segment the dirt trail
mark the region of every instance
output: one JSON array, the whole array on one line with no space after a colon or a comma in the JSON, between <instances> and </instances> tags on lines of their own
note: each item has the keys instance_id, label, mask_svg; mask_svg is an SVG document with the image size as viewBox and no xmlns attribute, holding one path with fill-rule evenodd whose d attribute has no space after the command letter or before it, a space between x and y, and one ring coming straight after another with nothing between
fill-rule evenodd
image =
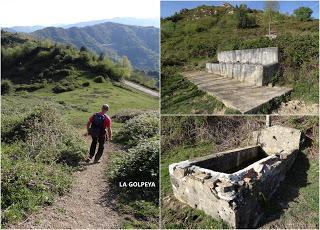
<instances>
[{"instance_id":1,"label":"dirt trail","mask_svg":"<svg viewBox=\"0 0 320 230\"><path fill-rule=\"evenodd\" d=\"M74 177L74 181L70 192L63 196L56 199L52 206L49 206L41 209L39 213L32 214L28 219L21 223L10 227L15 229L19 228L28 229L34 228L41 229L91 229L102 229L119 228L120 217L119 217L117 212L112 209L111 199L107 196L108 186L105 176L105 170L108 159L108 153L117 147L110 143L106 143L105 147L105 151L101 159L99 164L88 164L84 166L84 170L75 172ZM88 138L85 142L89 142Z\"/></svg>"},{"instance_id":2,"label":"dirt trail","mask_svg":"<svg viewBox=\"0 0 320 230\"><path fill-rule=\"evenodd\" d=\"M274 114L285 115L289 115L287 114L294 115L317 115L319 111L319 104L309 104L302 101L296 100L292 100L287 102L282 102L280 106L277 110L273 111Z\"/></svg>"}]
</instances>

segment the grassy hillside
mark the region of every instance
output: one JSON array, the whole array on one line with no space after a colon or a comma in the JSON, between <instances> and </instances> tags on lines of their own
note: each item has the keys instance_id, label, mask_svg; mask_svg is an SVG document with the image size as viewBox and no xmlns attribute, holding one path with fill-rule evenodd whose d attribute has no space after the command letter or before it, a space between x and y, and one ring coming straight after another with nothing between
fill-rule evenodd
<instances>
[{"instance_id":1,"label":"grassy hillside","mask_svg":"<svg viewBox=\"0 0 320 230\"><path fill-rule=\"evenodd\" d=\"M161 121L161 195L162 199L161 204L162 228L203 229L220 228L230 228L227 224L204 213L178 201L173 195L169 173L169 165L181 161L218 152L246 146L250 143L248 142L251 132L265 127L265 117L256 116L252 117L234 117L230 116L224 117L219 116L213 117L183 117L162 116ZM298 116L287 117L275 116L271 119L273 125L280 125L300 129L303 134L304 140L299 153L295 162L271 200L266 203L265 208L265 215L261 222L259 227L270 229L283 229L287 228L302 229L314 229L318 228L319 219L318 215L319 209L319 193L318 176L319 164L318 160L319 152L319 124L318 117L314 116L296 117ZM301 213L306 213L306 215L301 215Z\"/></svg>"},{"instance_id":2,"label":"grassy hillside","mask_svg":"<svg viewBox=\"0 0 320 230\"><path fill-rule=\"evenodd\" d=\"M239 19L238 14L240 9L229 5L223 6L200 6L191 10L185 9L170 17L161 20L161 63L163 72L162 77L162 88L164 92L170 87L169 83L178 85L177 81L171 82L170 78L177 78L179 71L191 69L204 69L206 62L217 61L217 51L267 47L277 46L280 50L280 75L274 78L275 85L283 85L293 87L293 98L313 103L317 103L319 99L318 90L318 63L319 59L318 54L318 32L319 20L300 21L293 17L279 13L275 13L271 27L272 31L277 34L277 38L271 40L264 35L268 35L268 24L262 11L245 8L245 11L249 18L255 18L256 24L245 28L239 28ZM179 112L180 102L174 103L169 105L170 101L163 100L162 107L164 112L171 111ZM197 94L197 90L192 90L184 96L191 99L185 99L183 103L188 103L190 109L198 106L196 102L193 102L193 94ZM179 97L179 94L172 92L163 93L161 98ZM165 69L174 67L178 69L174 74L165 72Z\"/></svg>"},{"instance_id":3,"label":"grassy hillside","mask_svg":"<svg viewBox=\"0 0 320 230\"><path fill-rule=\"evenodd\" d=\"M127 70L107 59L99 60L97 56L88 52L81 52L75 48L57 45L44 41L35 41L23 35L3 33L2 40L2 96L1 100L2 108L2 162L2 225L6 226L20 221L28 216L32 212L52 203L55 195L63 195L70 189L72 182L72 172L80 167L80 163L86 156L88 151L82 136L89 116L100 110L101 105L107 102L110 106L110 116L125 109L148 110L158 109L158 100L142 93L126 87L119 81ZM123 124L119 122L113 121L113 127L116 133Z\"/></svg>"},{"instance_id":4,"label":"grassy hillside","mask_svg":"<svg viewBox=\"0 0 320 230\"><path fill-rule=\"evenodd\" d=\"M98 53L96 54L104 53L108 56L118 59L125 55L127 56L135 68L139 69L152 70L158 71L159 65L159 29L154 27L146 27L125 25L111 22L107 22L91 26L83 27L84 28L72 27L67 29L52 27L48 27L31 33L32 36L44 39L48 39L66 44L71 44L79 48L83 46L92 51Z\"/></svg>"}]
</instances>

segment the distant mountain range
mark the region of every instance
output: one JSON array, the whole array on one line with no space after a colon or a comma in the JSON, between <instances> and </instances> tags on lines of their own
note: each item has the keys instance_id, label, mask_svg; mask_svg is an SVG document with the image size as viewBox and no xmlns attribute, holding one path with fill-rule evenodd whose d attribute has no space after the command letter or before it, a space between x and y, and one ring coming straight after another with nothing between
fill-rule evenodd
<instances>
[{"instance_id":1,"label":"distant mountain range","mask_svg":"<svg viewBox=\"0 0 320 230\"><path fill-rule=\"evenodd\" d=\"M116 60L126 55L136 69L153 70L158 71L159 65L159 28L128 25L110 22L104 22L106 23L96 24L91 26L79 27L81 26L67 28L49 27L34 31L30 35L36 38L45 39L49 39L56 42L73 45L79 48L83 46L92 51L96 52L97 54L104 53ZM80 23L82 26L91 22Z\"/></svg>"},{"instance_id":2,"label":"distant mountain range","mask_svg":"<svg viewBox=\"0 0 320 230\"><path fill-rule=\"evenodd\" d=\"M61 24L51 25L54 27L68 28L75 27L81 27L90 26L107 22L111 22L123 24L127 25L146 26L152 26L158 28L160 28L160 22L158 18L146 18L146 19L127 17L115 17L117 18L88 21L71 24ZM12 32L19 32L30 33L44 28L48 26L37 25L35 26L19 26L9 27L3 28L7 31Z\"/></svg>"}]
</instances>

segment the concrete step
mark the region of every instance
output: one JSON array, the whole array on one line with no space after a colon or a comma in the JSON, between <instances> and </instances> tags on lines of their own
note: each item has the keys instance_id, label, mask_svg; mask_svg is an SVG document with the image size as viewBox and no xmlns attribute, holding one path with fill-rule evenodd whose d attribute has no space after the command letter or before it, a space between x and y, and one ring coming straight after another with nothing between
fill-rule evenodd
<instances>
[{"instance_id":1,"label":"concrete step","mask_svg":"<svg viewBox=\"0 0 320 230\"><path fill-rule=\"evenodd\" d=\"M265 104L270 102L276 98L289 94L292 90L291 88L283 87L275 87L257 86L253 84L238 81L238 80L209 73L202 71L196 71L190 72L183 73L184 76L196 85L202 90L213 96L224 103L226 107L232 108L238 110L243 114L248 113L255 113Z\"/></svg>"}]
</instances>

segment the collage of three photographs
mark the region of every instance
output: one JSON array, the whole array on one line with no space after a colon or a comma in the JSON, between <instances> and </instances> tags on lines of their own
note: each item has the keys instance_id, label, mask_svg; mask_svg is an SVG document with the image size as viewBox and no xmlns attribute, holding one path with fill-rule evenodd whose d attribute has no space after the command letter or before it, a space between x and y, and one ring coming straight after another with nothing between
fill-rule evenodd
<instances>
[{"instance_id":1,"label":"collage of three photographs","mask_svg":"<svg viewBox=\"0 0 320 230\"><path fill-rule=\"evenodd\" d=\"M161 1L157 0L113 1L78 1L2 0L0 17L1 39L1 229L257 229L319 229L319 1Z\"/></svg>"}]
</instances>

